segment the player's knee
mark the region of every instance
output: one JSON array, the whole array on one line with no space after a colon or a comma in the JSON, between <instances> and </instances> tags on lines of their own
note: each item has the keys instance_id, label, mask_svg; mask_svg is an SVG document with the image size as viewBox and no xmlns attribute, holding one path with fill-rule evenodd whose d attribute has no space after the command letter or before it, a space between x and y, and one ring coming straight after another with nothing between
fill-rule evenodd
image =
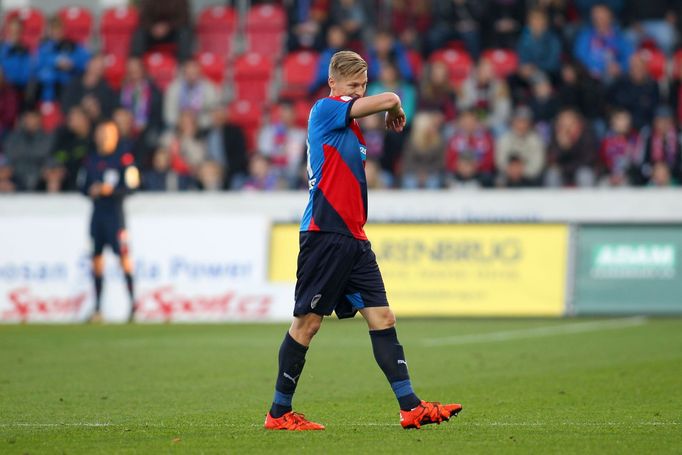
<instances>
[{"instance_id":1,"label":"player's knee","mask_svg":"<svg viewBox=\"0 0 682 455\"><path fill-rule=\"evenodd\" d=\"M321 326L321 320L315 319L309 319L306 324L305 327L305 334L307 338L311 339L316 335L319 330Z\"/></svg>"},{"instance_id":2,"label":"player's knee","mask_svg":"<svg viewBox=\"0 0 682 455\"><path fill-rule=\"evenodd\" d=\"M386 328L390 328L396 325L396 319L394 314L390 309L386 309L388 310L382 315L382 321L385 329Z\"/></svg>"}]
</instances>

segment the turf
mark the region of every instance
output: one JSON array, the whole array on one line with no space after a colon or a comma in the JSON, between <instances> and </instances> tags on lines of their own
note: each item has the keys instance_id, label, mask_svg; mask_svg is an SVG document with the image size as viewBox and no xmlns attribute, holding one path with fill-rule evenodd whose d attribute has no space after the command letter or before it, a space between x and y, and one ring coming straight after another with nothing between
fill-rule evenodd
<instances>
[{"instance_id":1,"label":"turf","mask_svg":"<svg viewBox=\"0 0 682 455\"><path fill-rule=\"evenodd\" d=\"M463 402L464 410L454 421L420 430L403 431L398 424L396 403L385 380L373 360L365 325L360 321L327 321L310 351L294 405L310 417L327 425L327 431L302 433L266 432L261 427L272 394L277 351L285 325L61 326L0 326L0 453L17 454L68 453L337 453L682 453L682 319L651 319L600 330L596 325L578 333L552 333L555 326L584 324L586 320L400 320L398 327L417 393L425 399ZM428 345L428 339L450 337L446 344Z\"/></svg>"}]
</instances>

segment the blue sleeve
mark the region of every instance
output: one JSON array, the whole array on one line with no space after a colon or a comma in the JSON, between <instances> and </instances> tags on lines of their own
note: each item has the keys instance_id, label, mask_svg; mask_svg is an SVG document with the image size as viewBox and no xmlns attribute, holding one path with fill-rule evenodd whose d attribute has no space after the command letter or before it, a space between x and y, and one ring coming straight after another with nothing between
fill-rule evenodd
<instances>
[{"instance_id":1,"label":"blue sleeve","mask_svg":"<svg viewBox=\"0 0 682 455\"><path fill-rule=\"evenodd\" d=\"M56 55L49 43L45 43L40 46L36 57L35 72L39 81L44 82L51 82L54 80L56 71L55 64Z\"/></svg>"},{"instance_id":2,"label":"blue sleeve","mask_svg":"<svg viewBox=\"0 0 682 455\"><path fill-rule=\"evenodd\" d=\"M315 128L321 134L334 130L346 128L350 122L350 109L354 101L349 97L348 101L329 98L322 99L315 104L311 113L310 123L311 128Z\"/></svg>"}]
</instances>

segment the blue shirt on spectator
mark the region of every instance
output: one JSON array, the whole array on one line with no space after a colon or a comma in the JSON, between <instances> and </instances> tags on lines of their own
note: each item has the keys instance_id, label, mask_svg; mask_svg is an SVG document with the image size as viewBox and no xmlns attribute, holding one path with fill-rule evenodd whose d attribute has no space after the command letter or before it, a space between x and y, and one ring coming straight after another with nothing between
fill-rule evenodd
<instances>
[{"instance_id":1,"label":"blue shirt on spectator","mask_svg":"<svg viewBox=\"0 0 682 455\"><path fill-rule=\"evenodd\" d=\"M22 45L9 43L0 43L0 66L7 81L11 84L20 87L27 85L31 77L32 67L32 57L28 49Z\"/></svg>"},{"instance_id":2,"label":"blue shirt on spectator","mask_svg":"<svg viewBox=\"0 0 682 455\"><path fill-rule=\"evenodd\" d=\"M391 56L394 64L398 70L401 78L406 81L414 81L414 75L407 53L402 45L396 42L391 50ZM368 52L367 65L368 63L368 78L370 81L374 81L378 80L381 67L380 61L374 48L370 48Z\"/></svg>"},{"instance_id":3,"label":"blue shirt on spectator","mask_svg":"<svg viewBox=\"0 0 682 455\"><path fill-rule=\"evenodd\" d=\"M520 64L531 64L535 66L539 69L548 73L555 73L559 71L560 66L561 48L561 44L559 39L554 32L548 30L538 36L533 34L529 27L525 27L519 40L517 46L517 51Z\"/></svg>"},{"instance_id":4,"label":"blue shirt on spectator","mask_svg":"<svg viewBox=\"0 0 682 455\"><path fill-rule=\"evenodd\" d=\"M90 56L89 52L83 47L71 41L67 40L57 41L48 39L41 44L38 50L36 65L36 76L37 80L42 86L42 92L40 96L43 101L52 101L56 99L58 94L58 87L63 87L75 76L82 74L89 60ZM59 67L59 62L66 60L71 61L71 68L66 70Z\"/></svg>"},{"instance_id":5,"label":"blue shirt on spectator","mask_svg":"<svg viewBox=\"0 0 682 455\"><path fill-rule=\"evenodd\" d=\"M606 35L599 35L594 27L590 26L585 28L579 33L574 46L574 54L593 76L602 79L608 76L608 67L611 62L615 62L619 65L622 72L627 71L629 59L634 50L631 44L621 32L619 28L613 27L610 34Z\"/></svg>"}]
</instances>

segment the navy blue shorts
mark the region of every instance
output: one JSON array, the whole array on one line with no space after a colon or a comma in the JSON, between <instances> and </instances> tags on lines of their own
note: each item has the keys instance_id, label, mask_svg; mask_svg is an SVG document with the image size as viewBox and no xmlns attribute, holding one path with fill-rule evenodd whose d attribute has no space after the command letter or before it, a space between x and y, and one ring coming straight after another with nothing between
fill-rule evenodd
<instances>
[{"instance_id":1,"label":"navy blue shorts","mask_svg":"<svg viewBox=\"0 0 682 455\"><path fill-rule=\"evenodd\" d=\"M298 261L294 316L299 316L311 313L322 315L331 315L334 311L339 318L352 318L361 308L388 306L384 283L374 254L369 241L356 239L345 235L327 232L301 232Z\"/></svg>"},{"instance_id":2,"label":"navy blue shorts","mask_svg":"<svg viewBox=\"0 0 682 455\"><path fill-rule=\"evenodd\" d=\"M125 228L125 224L120 220L110 217L93 217L91 223L90 230L93 246L93 256L98 256L102 254L105 246L109 245L115 254L119 256L128 253L127 238L127 234Z\"/></svg>"}]
</instances>

